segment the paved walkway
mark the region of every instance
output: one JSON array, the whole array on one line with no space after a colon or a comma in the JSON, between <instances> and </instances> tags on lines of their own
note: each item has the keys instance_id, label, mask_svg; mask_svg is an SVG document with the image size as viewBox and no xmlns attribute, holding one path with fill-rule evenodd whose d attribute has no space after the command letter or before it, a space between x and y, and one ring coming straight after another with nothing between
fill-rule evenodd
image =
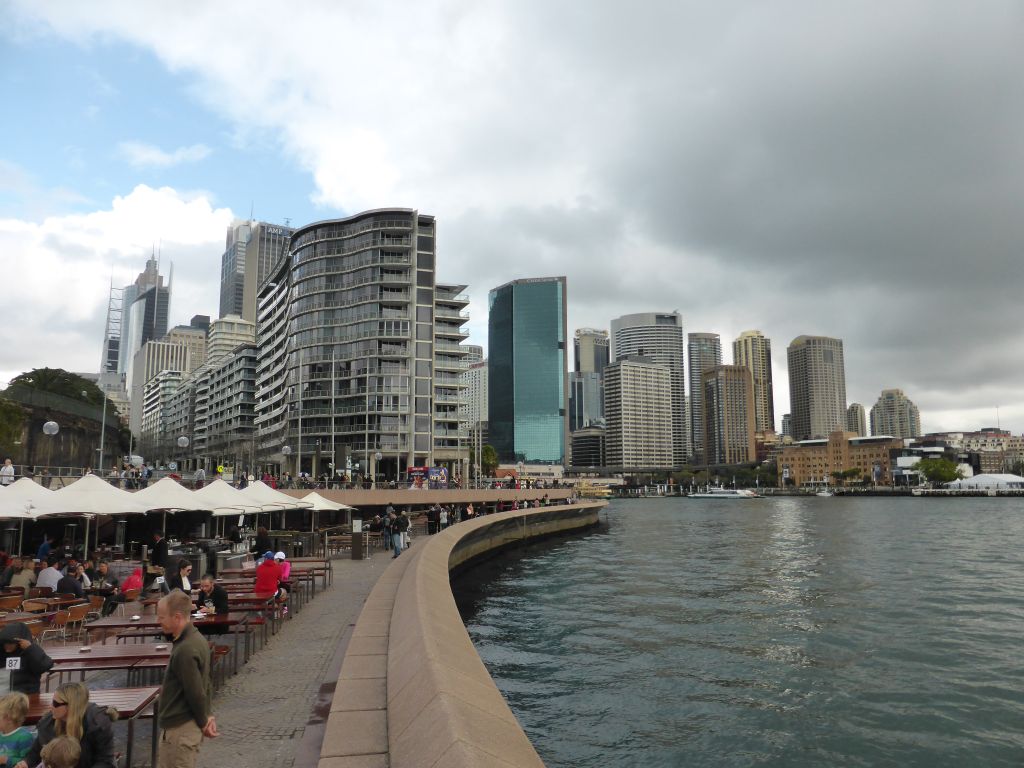
<instances>
[{"instance_id":1,"label":"paved walkway","mask_svg":"<svg viewBox=\"0 0 1024 768\"><path fill-rule=\"evenodd\" d=\"M319 760L324 727L348 639L365 600L380 575L391 562L391 553L378 551L369 560L353 561L347 556L333 560L333 582L326 590L318 589L317 594L258 651L215 693L214 708L221 737L202 743L199 768L225 768L229 766L268 765L278 768L315 768ZM134 763L137 768L149 766L151 721L141 721L136 728ZM124 686L125 672L103 672L90 675L86 681L91 689ZM115 745L122 751L126 734L126 723L115 724ZM9 675L0 673L0 694L7 692Z\"/></svg>"},{"instance_id":2,"label":"paved walkway","mask_svg":"<svg viewBox=\"0 0 1024 768\"><path fill-rule=\"evenodd\" d=\"M370 560L335 559L333 584L305 605L235 676L229 677L215 697L214 708L221 737L203 743L199 764L203 768L250 765L271 765L277 768L314 767L319 760L324 725L349 636L367 595L391 560L388 553L377 552Z\"/></svg>"}]
</instances>

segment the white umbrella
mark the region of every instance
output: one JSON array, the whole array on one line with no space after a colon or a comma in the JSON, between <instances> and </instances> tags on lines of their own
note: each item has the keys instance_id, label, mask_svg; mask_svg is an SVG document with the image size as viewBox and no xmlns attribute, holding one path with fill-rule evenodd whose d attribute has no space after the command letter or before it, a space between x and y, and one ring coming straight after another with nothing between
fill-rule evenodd
<instances>
[{"instance_id":1,"label":"white umbrella","mask_svg":"<svg viewBox=\"0 0 1024 768\"><path fill-rule=\"evenodd\" d=\"M22 477L14 483L0 490L0 519L19 520L19 532L18 551L21 551L23 536L24 520L29 519L34 519L36 510L47 509L55 492L38 484L26 477Z\"/></svg>"},{"instance_id":2,"label":"white umbrella","mask_svg":"<svg viewBox=\"0 0 1024 768\"><path fill-rule=\"evenodd\" d=\"M219 477L206 485L201 489L193 491L193 495L199 499L205 508L212 509L215 517L232 515L247 512L262 511L264 505L243 496L239 490L235 489Z\"/></svg>"},{"instance_id":3,"label":"white umbrella","mask_svg":"<svg viewBox=\"0 0 1024 768\"><path fill-rule=\"evenodd\" d=\"M84 540L84 548L87 554L88 549L89 529L92 516L97 515L130 514L144 514L149 508L142 502L136 501L133 494L112 485L93 474L87 474L68 485L53 492L51 509L36 513L36 518L51 515L80 515L85 517L86 523Z\"/></svg>"},{"instance_id":4,"label":"white umbrella","mask_svg":"<svg viewBox=\"0 0 1024 768\"><path fill-rule=\"evenodd\" d=\"M308 508L312 506L310 503L272 489L261 481L255 481L238 492L255 502L264 505L263 511L271 511L280 510L282 514L282 530L284 527L284 512L288 509Z\"/></svg>"},{"instance_id":5,"label":"white umbrella","mask_svg":"<svg viewBox=\"0 0 1024 768\"><path fill-rule=\"evenodd\" d=\"M311 530L316 531L316 517L315 513L319 511L335 511L340 510L349 511L353 511L357 508L338 502L334 502L324 497L315 491L311 491L302 497L304 501L309 502L312 506L314 513L311 523Z\"/></svg>"}]
</instances>

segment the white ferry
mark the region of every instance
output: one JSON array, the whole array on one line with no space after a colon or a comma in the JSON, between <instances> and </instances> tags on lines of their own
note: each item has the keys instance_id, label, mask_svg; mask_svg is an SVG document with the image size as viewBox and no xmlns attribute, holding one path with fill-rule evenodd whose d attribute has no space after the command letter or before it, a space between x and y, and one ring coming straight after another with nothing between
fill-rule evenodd
<instances>
[{"instance_id":1,"label":"white ferry","mask_svg":"<svg viewBox=\"0 0 1024 768\"><path fill-rule=\"evenodd\" d=\"M748 489L730 489L719 486L717 487L709 487L704 491L700 491L689 494L690 498L734 500L763 498L760 494Z\"/></svg>"}]
</instances>

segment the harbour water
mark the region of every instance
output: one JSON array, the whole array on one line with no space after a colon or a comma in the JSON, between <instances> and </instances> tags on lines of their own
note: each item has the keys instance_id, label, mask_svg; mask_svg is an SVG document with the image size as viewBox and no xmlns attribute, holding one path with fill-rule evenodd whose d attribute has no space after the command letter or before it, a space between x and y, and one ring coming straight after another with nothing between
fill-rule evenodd
<instances>
[{"instance_id":1,"label":"harbour water","mask_svg":"<svg viewBox=\"0 0 1024 768\"><path fill-rule=\"evenodd\" d=\"M495 681L548 766L1010 766L1024 762L1024 503L1015 499L852 499L836 497L733 501L657 499L612 502L599 528L581 536L549 541L499 557L460 576L453 585L469 632Z\"/></svg>"}]
</instances>

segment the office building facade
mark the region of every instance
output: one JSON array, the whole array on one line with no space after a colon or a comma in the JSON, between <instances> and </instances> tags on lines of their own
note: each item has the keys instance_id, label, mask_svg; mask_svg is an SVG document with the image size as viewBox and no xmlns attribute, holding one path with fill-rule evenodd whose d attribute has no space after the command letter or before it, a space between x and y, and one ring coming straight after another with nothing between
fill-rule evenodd
<instances>
[{"instance_id":1,"label":"office building facade","mask_svg":"<svg viewBox=\"0 0 1024 768\"><path fill-rule=\"evenodd\" d=\"M751 371L753 383L753 393L755 409L755 423L756 431L761 433L774 432L776 428L775 424L771 349L771 341L758 330L743 331L733 343L733 364L747 367Z\"/></svg>"},{"instance_id":2,"label":"office building facade","mask_svg":"<svg viewBox=\"0 0 1024 768\"><path fill-rule=\"evenodd\" d=\"M793 340L787 350L793 438L798 441L810 439L824 439L837 429L842 430L845 426L847 405L846 401L845 368L842 340L836 338L804 335Z\"/></svg>"},{"instance_id":3,"label":"office building facade","mask_svg":"<svg viewBox=\"0 0 1024 768\"><path fill-rule=\"evenodd\" d=\"M678 312L663 313L640 313L621 316L611 321L610 342L610 357L614 362L632 356L642 356L655 363L665 366L669 374L670 411L672 426L672 467L680 467L688 460L689 442L686 397L685 360L685 348L682 317Z\"/></svg>"},{"instance_id":4,"label":"office building facade","mask_svg":"<svg viewBox=\"0 0 1024 768\"><path fill-rule=\"evenodd\" d=\"M289 227L257 221L236 220L227 229L225 250L221 259L221 271L219 317L234 315L255 323L256 315L256 297L258 286L263 283L275 263L286 253L293 230Z\"/></svg>"},{"instance_id":5,"label":"office building facade","mask_svg":"<svg viewBox=\"0 0 1024 768\"><path fill-rule=\"evenodd\" d=\"M672 400L671 372L668 367L643 356L633 355L614 360L605 369L605 463L611 469L624 471L671 470L675 460Z\"/></svg>"},{"instance_id":6,"label":"office building facade","mask_svg":"<svg viewBox=\"0 0 1024 768\"><path fill-rule=\"evenodd\" d=\"M728 465L755 462L756 452L755 437L756 425L753 375L749 368L743 365L722 365L705 372L702 381L705 433L703 442L707 465Z\"/></svg>"},{"instance_id":7,"label":"office building facade","mask_svg":"<svg viewBox=\"0 0 1024 768\"><path fill-rule=\"evenodd\" d=\"M859 436L867 436L867 428L866 413L862 404L856 403L852 403L847 407L846 418L846 431Z\"/></svg>"},{"instance_id":8,"label":"office building facade","mask_svg":"<svg viewBox=\"0 0 1024 768\"><path fill-rule=\"evenodd\" d=\"M562 277L515 280L490 291L488 327L489 399L488 411L490 443L498 454L499 461L515 463L562 464L568 459L568 393L566 352L567 334L566 279Z\"/></svg>"},{"instance_id":9,"label":"office building facade","mask_svg":"<svg viewBox=\"0 0 1024 768\"><path fill-rule=\"evenodd\" d=\"M691 462L697 464L707 464L707 459L703 444L705 433L703 390L702 382L704 374L723 364L720 338L718 334L695 332L687 335L687 354L689 370L689 417L691 441Z\"/></svg>"}]
</instances>

